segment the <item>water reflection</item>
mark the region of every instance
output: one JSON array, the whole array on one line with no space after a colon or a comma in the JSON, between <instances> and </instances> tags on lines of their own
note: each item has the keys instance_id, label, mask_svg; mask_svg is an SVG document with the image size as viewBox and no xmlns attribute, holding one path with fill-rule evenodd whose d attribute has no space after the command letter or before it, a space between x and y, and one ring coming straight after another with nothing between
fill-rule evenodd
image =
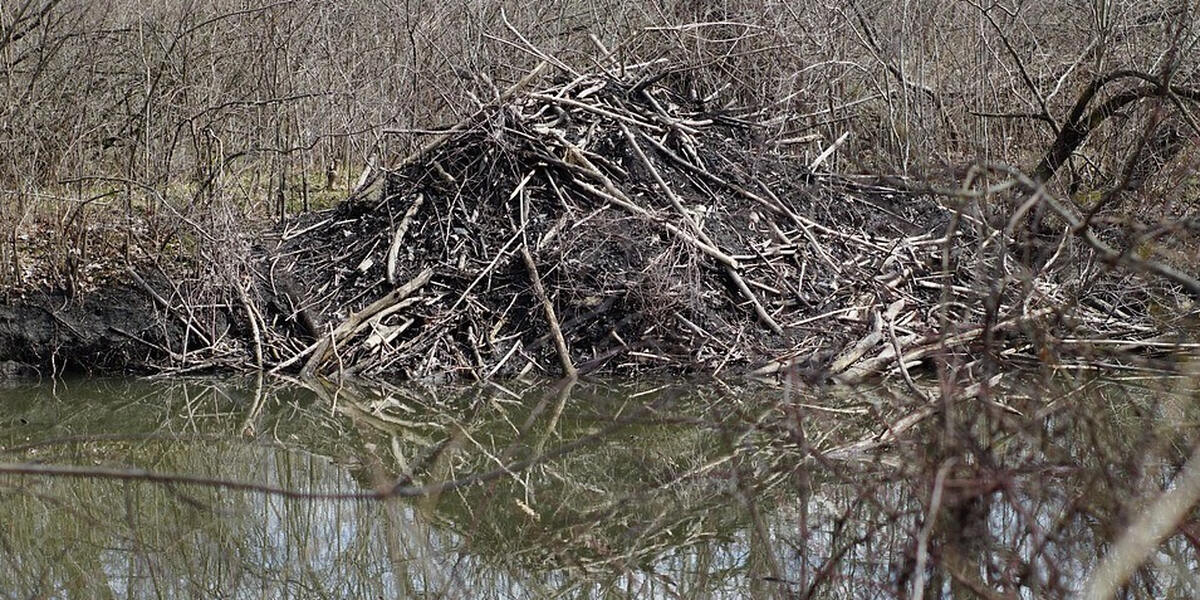
<instances>
[{"instance_id":1,"label":"water reflection","mask_svg":"<svg viewBox=\"0 0 1200 600\"><path fill-rule=\"evenodd\" d=\"M1190 450L1196 411L1177 393L1109 380L1005 387L1001 395L966 394L948 411L933 410L920 395L881 388L806 392L657 383L610 385L594 383L423 388L346 382L302 384L252 378L243 380L94 380L0 389L0 484L0 593L10 597L526 598L535 597L791 598L895 598L920 588L925 597L1058 597L1076 591L1107 545L1153 493L1169 485ZM1196 597L1200 527L1188 521L1162 545L1127 590L1132 597ZM386 500L291 498L281 491L311 495L404 493ZM145 481L147 474L186 474L188 481ZM59 465L75 471L17 475ZM250 484L258 490L232 489L218 482Z\"/></svg>"}]
</instances>

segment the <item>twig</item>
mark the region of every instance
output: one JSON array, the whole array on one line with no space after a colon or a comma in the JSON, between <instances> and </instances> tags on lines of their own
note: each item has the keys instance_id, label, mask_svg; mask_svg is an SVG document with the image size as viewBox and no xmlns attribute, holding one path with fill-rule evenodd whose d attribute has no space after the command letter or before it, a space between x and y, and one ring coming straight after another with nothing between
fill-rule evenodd
<instances>
[{"instance_id":1,"label":"twig","mask_svg":"<svg viewBox=\"0 0 1200 600\"><path fill-rule=\"evenodd\" d=\"M235 282L233 285L237 291L240 300L246 313L247 319L249 320L253 337L255 361L256 368L260 371L264 369L262 336L255 310L252 308L250 300L243 286Z\"/></svg>"},{"instance_id":2,"label":"twig","mask_svg":"<svg viewBox=\"0 0 1200 600\"><path fill-rule=\"evenodd\" d=\"M302 377L308 378L314 375L324 361L331 346L354 332L364 322L384 310L394 306L425 285L432 277L433 273L432 269L426 269L407 283L359 311L351 315L319 342L301 372Z\"/></svg>"},{"instance_id":3,"label":"twig","mask_svg":"<svg viewBox=\"0 0 1200 600\"><path fill-rule=\"evenodd\" d=\"M559 323L552 305L547 297L534 261L527 247L523 244L521 248L521 253L535 293L542 305L561 361L564 377L573 378L577 377L577 371L571 360L570 353L562 333Z\"/></svg>"},{"instance_id":4,"label":"twig","mask_svg":"<svg viewBox=\"0 0 1200 600\"><path fill-rule=\"evenodd\" d=\"M396 270L399 251L401 243L408 229L412 219L423 203L424 199L424 194L418 193L404 215L393 237L388 253L386 269L387 282L392 285L396 285Z\"/></svg>"}]
</instances>

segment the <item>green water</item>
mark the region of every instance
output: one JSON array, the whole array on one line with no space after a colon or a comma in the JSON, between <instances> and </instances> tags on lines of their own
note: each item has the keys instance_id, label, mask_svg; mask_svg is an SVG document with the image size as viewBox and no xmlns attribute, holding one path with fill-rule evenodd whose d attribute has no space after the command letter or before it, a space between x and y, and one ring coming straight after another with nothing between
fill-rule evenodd
<instances>
[{"instance_id":1,"label":"green water","mask_svg":"<svg viewBox=\"0 0 1200 600\"><path fill-rule=\"evenodd\" d=\"M1194 421L1178 393L1136 382L1101 381L1009 390L1000 398L966 400L951 420L934 416L882 443L888 427L925 401L892 389L810 390L653 383L504 384L456 388L245 379L63 381L0 389L0 598L510 598L543 597L697 598L889 598L909 595L918 538L926 531L925 597L970 597L980 588L1024 598L1065 596L1078 587L1139 498L1161 489L1189 451ZM1134 597L1195 597L1196 550L1185 534L1168 538L1130 592ZM927 520L935 475L943 465L957 465L943 481L938 517ZM397 489L406 496L381 499L312 497L367 495Z\"/></svg>"}]
</instances>

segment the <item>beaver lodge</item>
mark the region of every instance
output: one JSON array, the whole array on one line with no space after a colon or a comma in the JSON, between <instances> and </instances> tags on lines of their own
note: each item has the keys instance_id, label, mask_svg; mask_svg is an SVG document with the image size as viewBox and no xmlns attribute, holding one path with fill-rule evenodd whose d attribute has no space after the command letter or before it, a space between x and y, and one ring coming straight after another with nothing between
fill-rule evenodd
<instances>
[{"instance_id":1,"label":"beaver lodge","mask_svg":"<svg viewBox=\"0 0 1200 600\"><path fill-rule=\"evenodd\" d=\"M623 75L591 73L545 86L531 74L464 122L433 135L422 148L338 207L294 222L276 235L257 285L272 307L254 332L265 366L315 375L336 371L365 376L481 378L602 372L771 375L796 368L807 376L857 379L874 374L903 375L935 352L1009 359L1069 357L1094 348L1083 339L1118 339L1131 346L1159 341L1173 324L1150 317L1151 285L1110 269L1094 249L1068 234L1031 253L1031 238L1016 221L993 219L982 195L965 194L949 200L864 179L819 172L828 151L809 163L756 141L758 124L703 109L675 93L651 73L631 69Z\"/></svg>"},{"instance_id":2,"label":"beaver lodge","mask_svg":"<svg viewBox=\"0 0 1200 600\"><path fill-rule=\"evenodd\" d=\"M460 124L430 134L424 146L390 170L377 169L352 196L333 209L304 216L260 240L254 259L226 284L130 271L146 307L125 307L117 329L95 306L58 311L12 353L19 360L49 364L75 345L104 367L141 365L160 373L254 367L285 373L465 379L595 373L801 376L807 379L851 381L877 375L904 377L935 354L970 368L978 358L1057 365L1120 348L1144 353L1171 346L1186 311L1153 309L1198 286L1189 276L1160 266L1158 278L1120 267L1138 258L1112 251L1099 235L1077 235L1079 219L1043 191L1011 184L1018 175L975 167L958 190L935 192L910 184L821 172L836 143L804 160L781 146L761 143L763 124L710 110L672 91L668 72L633 69L581 75L547 84L535 71ZM17 310L5 319L24 323L41 312ZM143 315L152 308L161 318L150 323Z\"/></svg>"}]
</instances>

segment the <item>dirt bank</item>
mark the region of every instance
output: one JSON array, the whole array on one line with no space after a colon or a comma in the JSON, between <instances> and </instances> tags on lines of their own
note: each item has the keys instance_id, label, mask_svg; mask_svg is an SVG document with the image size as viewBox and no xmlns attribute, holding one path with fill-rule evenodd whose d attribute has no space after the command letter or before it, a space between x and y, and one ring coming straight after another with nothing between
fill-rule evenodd
<instances>
[{"instance_id":1,"label":"dirt bank","mask_svg":"<svg viewBox=\"0 0 1200 600\"><path fill-rule=\"evenodd\" d=\"M129 373L148 373L157 371L169 361L168 340L180 338L178 328L167 321L148 296L131 283L109 285L82 298L71 298L63 293L31 293L0 305L0 377L48 376L52 373L78 372L92 374Z\"/></svg>"}]
</instances>

